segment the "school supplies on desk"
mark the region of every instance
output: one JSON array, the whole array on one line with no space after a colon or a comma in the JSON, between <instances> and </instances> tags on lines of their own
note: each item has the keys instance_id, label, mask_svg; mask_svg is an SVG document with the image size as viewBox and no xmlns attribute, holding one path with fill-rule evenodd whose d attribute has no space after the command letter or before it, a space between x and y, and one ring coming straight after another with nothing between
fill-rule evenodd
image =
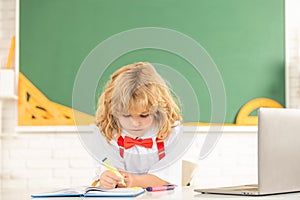
<instances>
[{"instance_id":1,"label":"school supplies on desk","mask_svg":"<svg viewBox=\"0 0 300 200\"><path fill-rule=\"evenodd\" d=\"M162 191L173 190L175 189L175 185L164 185L162 186L154 186L150 187L152 186L146 188L147 191L150 192Z\"/></svg>"},{"instance_id":2,"label":"school supplies on desk","mask_svg":"<svg viewBox=\"0 0 300 200\"><path fill-rule=\"evenodd\" d=\"M48 192L36 194L32 194L31 197L34 198L57 197L135 197L145 192L145 190L144 189L140 187L122 188L107 189L103 189L99 187L85 186L81 186L83 187L72 188L68 188L51 192Z\"/></svg>"}]
</instances>

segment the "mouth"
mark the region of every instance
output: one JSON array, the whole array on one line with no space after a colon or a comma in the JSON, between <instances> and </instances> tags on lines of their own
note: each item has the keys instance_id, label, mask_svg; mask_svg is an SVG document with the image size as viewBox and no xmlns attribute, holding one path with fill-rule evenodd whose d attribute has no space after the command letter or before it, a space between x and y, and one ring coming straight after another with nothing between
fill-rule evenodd
<instances>
[{"instance_id":1,"label":"mouth","mask_svg":"<svg viewBox=\"0 0 300 200\"><path fill-rule=\"evenodd\" d=\"M142 129L133 129L130 131L137 132L142 131Z\"/></svg>"}]
</instances>

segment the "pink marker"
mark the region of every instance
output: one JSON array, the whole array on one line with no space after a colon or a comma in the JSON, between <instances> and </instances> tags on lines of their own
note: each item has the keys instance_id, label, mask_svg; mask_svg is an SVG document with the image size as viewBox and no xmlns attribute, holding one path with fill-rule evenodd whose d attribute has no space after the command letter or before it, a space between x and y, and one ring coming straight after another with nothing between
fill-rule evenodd
<instances>
[{"instance_id":1,"label":"pink marker","mask_svg":"<svg viewBox=\"0 0 300 200\"><path fill-rule=\"evenodd\" d=\"M173 190L174 190L175 186L173 185L166 185L162 186L158 186L148 187L145 189L150 192L160 191Z\"/></svg>"}]
</instances>

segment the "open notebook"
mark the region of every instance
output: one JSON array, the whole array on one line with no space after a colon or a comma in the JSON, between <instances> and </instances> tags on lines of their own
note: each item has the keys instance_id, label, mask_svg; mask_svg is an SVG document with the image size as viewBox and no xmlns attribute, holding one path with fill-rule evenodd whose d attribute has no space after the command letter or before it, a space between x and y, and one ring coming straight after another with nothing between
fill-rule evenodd
<instances>
[{"instance_id":1,"label":"open notebook","mask_svg":"<svg viewBox=\"0 0 300 200\"><path fill-rule=\"evenodd\" d=\"M258 122L258 184L252 184L241 186L236 186L219 188L203 189L195 189L196 192L216 194L252 195L254 196L259 195L265 195L295 192L300 191L300 158L299 154L300 150L300 109L267 108L260 108L258 112L259 121Z\"/></svg>"},{"instance_id":2,"label":"open notebook","mask_svg":"<svg viewBox=\"0 0 300 200\"><path fill-rule=\"evenodd\" d=\"M85 186L80 186L82 187L68 188L67 188L50 192L40 193L31 195L32 198L54 197L134 197L139 195L145 192L144 188L139 187L125 188L118 188L107 190L108 189L103 189L99 187Z\"/></svg>"}]
</instances>

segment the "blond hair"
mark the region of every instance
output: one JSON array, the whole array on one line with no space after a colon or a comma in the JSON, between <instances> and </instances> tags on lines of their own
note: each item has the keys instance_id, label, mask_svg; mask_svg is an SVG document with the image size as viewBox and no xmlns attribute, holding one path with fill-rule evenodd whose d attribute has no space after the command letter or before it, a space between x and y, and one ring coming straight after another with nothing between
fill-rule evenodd
<instances>
[{"instance_id":1,"label":"blond hair","mask_svg":"<svg viewBox=\"0 0 300 200\"><path fill-rule=\"evenodd\" d=\"M111 75L110 79L106 85L103 92L98 101L98 108L96 112L96 122L102 133L106 138L108 142L119 137L121 134L121 128L118 121L117 116L123 113L141 113L147 111L153 116L155 125L158 129L157 137L162 140L166 139L170 134L175 122L177 121L181 122L182 120L179 107L175 102L167 85L163 78L157 73L155 69L150 63L142 62L138 62L121 68Z\"/></svg>"}]
</instances>

